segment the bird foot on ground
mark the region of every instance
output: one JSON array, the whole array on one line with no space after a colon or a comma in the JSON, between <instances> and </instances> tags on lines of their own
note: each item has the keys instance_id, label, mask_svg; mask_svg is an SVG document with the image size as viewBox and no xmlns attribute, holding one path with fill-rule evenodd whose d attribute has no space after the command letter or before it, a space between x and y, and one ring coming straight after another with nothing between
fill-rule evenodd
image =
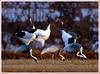
<instances>
[{"instance_id":1,"label":"bird foot on ground","mask_svg":"<svg viewBox=\"0 0 100 74\"><path fill-rule=\"evenodd\" d=\"M62 61L65 61L65 58L63 58Z\"/></svg>"}]
</instances>

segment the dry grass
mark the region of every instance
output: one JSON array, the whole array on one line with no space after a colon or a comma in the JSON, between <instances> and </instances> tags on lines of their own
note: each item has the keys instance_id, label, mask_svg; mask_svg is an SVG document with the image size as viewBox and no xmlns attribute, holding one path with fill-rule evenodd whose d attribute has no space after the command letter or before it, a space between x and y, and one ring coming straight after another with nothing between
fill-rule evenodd
<instances>
[{"instance_id":1,"label":"dry grass","mask_svg":"<svg viewBox=\"0 0 100 74\"><path fill-rule=\"evenodd\" d=\"M12 59L7 59L9 60L5 59L7 60L2 60L2 71L5 72L97 72L98 70L98 60L78 60L80 59L72 60L67 60L63 61L59 60L51 60L49 59L45 60L47 59L43 60L39 60L36 62L31 59L18 59L20 60Z\"/></svg>"},{"instance_id":2,"label":"dry grass","mask_svg":"<svg viewBox=\"0 0 100 74\"><path fill-rule=\"evenodd\" d=\"M41 57L40 52L39 50L34 50L33 53L38 59L38 61L36 62L32 60L34 59L30 59L27 54L17 53L10 52L4 51L2 51L2 71L5 72L97 72L98 70L98 60L99 59L95 58L93 51L87 50L83 51L85 52L82 52L86 54L88 59L84 60L85 59L80 59L76 57L72 58L73 57L72 54L62 54L64 55L66 59L65 61L61 61L61 60L57 55L57 53L55 53L55 57L53 58L56 60L52 60L51 58L51 54L47 53L49 54L44 54L43 56L44 60L39 57Z\"/></svg>"},{"instance_id":3,"label":"dry grass","mask_svg":"<svg viewBox=\"0 0 100 74\"><path fill-rule=\"evenodd\" d=\"M23 53L19 52L15 53L7 51L2 51L2 59L19 59L26 58L30 58L28 55L28 54ZM86 58L90 60L91 59L98 59L95 53L91 50L84 50L83 53L88 57ZM33 53L34 57L35 56L39 59L41 59L41 54L40 56L41 52L39 49L33 49L34 50ZM73 55L69 53L65 53L67 54L61 54L67 59L72 59L73 57ZM47 54L42 55L44 59L51 59L51 54L49 53L45 53ZM59 57L58 56L56 51L54 54L55 55L54 58L57 59L62 59ZM73 58L77 58L79 57L75 57Z\"/></svg>"}]
</instances>

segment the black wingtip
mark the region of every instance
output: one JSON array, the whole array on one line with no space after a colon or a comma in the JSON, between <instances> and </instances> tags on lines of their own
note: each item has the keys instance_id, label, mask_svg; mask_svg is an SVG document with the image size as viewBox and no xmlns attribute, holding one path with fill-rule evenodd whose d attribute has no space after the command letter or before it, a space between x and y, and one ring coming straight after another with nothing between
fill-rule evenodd
<instances>
[{"instance_id":1,"label":"black wingtip","mask_svg":"<svg viewBox=\"0 0 100 74\"><path fill-rule=\"evenodd\" d=\"M17 37L21 37L22 38L25 34L25 33L21 31L23 30L18 29L20 30L15 30L13 34L13 36Z\"/></svg>"}]
</instances>

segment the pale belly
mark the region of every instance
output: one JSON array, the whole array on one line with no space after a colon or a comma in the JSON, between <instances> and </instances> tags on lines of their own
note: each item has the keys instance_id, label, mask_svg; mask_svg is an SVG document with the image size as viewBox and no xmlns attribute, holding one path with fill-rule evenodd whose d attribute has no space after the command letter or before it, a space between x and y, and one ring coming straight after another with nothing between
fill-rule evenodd
<instances>
[{"instance_id":1,"label":"pale belly","mask_svg":"<svg viewBox=\"0 0 100 74\"><path fill-rule=\"evenodd\" d=\"M49 38L49 34L48 36L39 36L38 38L45 40L47 40Z\"/></svg>"}]
</instances>

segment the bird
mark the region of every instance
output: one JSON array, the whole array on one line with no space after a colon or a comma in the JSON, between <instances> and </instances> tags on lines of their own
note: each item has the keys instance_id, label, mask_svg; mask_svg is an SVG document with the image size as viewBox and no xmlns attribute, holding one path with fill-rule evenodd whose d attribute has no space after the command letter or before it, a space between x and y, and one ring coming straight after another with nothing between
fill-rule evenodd
<instances>
[{"instance_id":1,"label":"bird","mask_svg":"<svg viewBox=\"0 0 100 74\"><path fill-rule=\"evenodd\" d=\"M61 29L61 36L64 43L63 53L70 52L68 53L76 52L78 53L75 53L78 57L83 58L87 58L83 53L83 48L81 44L77 43L76 42L77 37L76 34L74 38L71 34L70 34L64 31L63 24L63 22L60 23L62 23L61 26L62 24ZM73 33L73 35L74 35L74 34Z\"/></svg>"},{"instance_id":2,"label":"bird","mask_svg":"<svg viewBox=\"0 0 100 74\"><path fill-rule=\"evenodd\" d=\"M92 37L92 43L94 43L98 42L98 37L95 33Z\"/></svg>"},{"instance_id":3,"label":"bird","mask_svg":"<svg viewBox=\"0 0 100 74\"><path fill-rule=\"evenodd\" d=\"M98 40L98 36L97 35L93 35L92 38L92 45L91 49L96 53L99 53L97 52L98 50L98 44L99 44Z\"/></svg>"},{"instance_id":4,"label":"bird","mask_svg":"<svg viewBox=\"0 0 100 74\"><path fill-rule=\"evenodd\" d=\"M74 42L73 38L75 39L77 39L72 36L74 35L74 33L72 32L66 32L64 29L63 24L64 24L62 20L61 22L61 29L60 30L62 39L64 43L64 45L67 45L68 44L68 40L69 38L71 42ZM75 35L75 37L76 37L76 36ZM75 40L75 42L76 42L76 41ZM73 35L72 35L72 34L73 34Z\"/></svg>"},{"instance_id":5,"label":"bird","mask_svg":"<svg viewBox=\"0 0 100 74\"><path fill-rule=\"evenodd\" d=\"M92 50L96 53L98 53L98 46L99 42L98 41L92 44Z\"/></svg>"},{"instance_id":6,"label":"bird","mask_svg":"<svg viewBox=\"0 0 100 74\"><path fill-rule=\"evenodd\" d=\"M46 40L50 37L51 29L50 31L50 26L51 24L48 25L47 29L43 30L41 29L37 29L32 22L32 18L30 16L29 21L30 19L30 24L34 26L28 31L29 30L22 30L24 29L19 30L15 30L14 34L12 35L14 36L24 43L25 43L25 45L29 46L32 41L34 40L38 41L41 45L41 47L44 47L45 41ZM30 55L33 59L37 60L37 58L32 55L32 51L31 47L29 47L30 49ZM23 46L20 47L15 50L21 50L19 49L24 47ZM23 48L23 50L24 50L24 49Z\"/></svg>"},{"instance_id":7,"label":"bird","mask_svg":"<svg viewBox=\"0 0 100 74\"><path fill-rule=\"evenodd\" d=\"M41 29L37 29L34 33L36 36L35 40L39 42L40 42L42 48L43 46L44 48L45 40L49 39L50 35L51 32L50 27L51 24L49 24L47 28L48 29L43 30Z\"/></svg>"},{"instance_id":8,"label":"bird","mask_svg":"<svg viewBox=\"0 0 100 74\"><path fill-rule=\"evenodd\" d=\"M14 36L20 40L24 43L25 43L25 45L29 46L29 50L30 48L30 55L36 62L37 60L37 58L36 57L32 55L32 49L29 45L30 45L30 43L34 40L35 40L41 43L42 47L44 47L45 41L46 40L49 38L51 32L50 27L51 24L49 24L46 30L38 29L33 25L33 27L29 30L30 31L21 29L19 30L15 30L14 34L12 35ZM23 46L20 47L15 50L21 50L19 49L24 47ZM32 20L30 17L30 22L32 26ZM23 48L23 50L24 50L24 49Z\"/></svg>"},{"instance_id":9,"label":"bird","mask_svg":"<svg viewBox=\"0 0 100 74\"><path fill-rule=\"evenodd\" d=\"M51 26L50 22L49 24L45 30L41 29L37 29L33 24L32 31L33 29L34 33L36 36L35 40L41 44L42 45L38 45L42 47L36 47L39 48L43 48L45 43L45 40L49 39L51 31L50 26ZM30 17L30 21L32 25L32 19Z\"/></svg>"},{"instance_id":10,"label":"bird","mask_svg":"<svg viewBox=\"0 0 100 74\"><path fill-rule=\"evenodd\" d=\"M27 46L29 46L28 48L31 49L28 51L30 51L29 55L36 61L37 61L37 58L36 57L32 55L32 48L28 45L36 38L36 35L34 33L35 29L34 31L33 29L29 31L21 29L17 29L19 30L15 30L13 34L13 36L20 40L21 41ZM16 49L17 51L20 50L21 52L20 48L23 48L26 46L22 46ZM23 49L23 50L24 50L25 49Z\"/></svg>"},{"instance_id":11,"label":"bird","mask_svg":"<svg viewBox=\"0 0 100 74\"><path fill-rule=\"evenodd\" d=\"M81 44L77 43L69 43L71 44L67 44L63 49L64 50L63 53L69 52L67 53L72 53L77 54L75 55L81 58L87 58L86 55L83 54L83 48Z\"/></svg>"}]
</instances>

